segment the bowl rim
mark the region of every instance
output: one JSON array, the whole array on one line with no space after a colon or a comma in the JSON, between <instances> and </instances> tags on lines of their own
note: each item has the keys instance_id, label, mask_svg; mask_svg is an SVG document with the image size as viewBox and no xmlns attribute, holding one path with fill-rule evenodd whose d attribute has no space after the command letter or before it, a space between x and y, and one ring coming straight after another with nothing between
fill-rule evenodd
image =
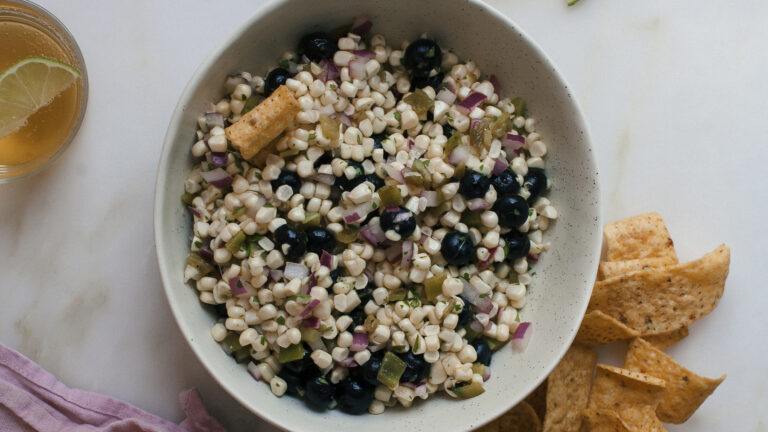
<instances>
[{"instance_id":1,"label":"bowl rim","mask_svg":"<svg viewBox=\"0 0 768 432\"><path fill-rule=\"evenodd\" d=\"M167 183L167 174L162 168L166 165L169 158L171 145L178 133L184 108L193 95L191 90L199 84L208 69L215 65L215 60L249 28L264 16L281 7L291 0L274 0L259 7L231 31L205 58L196 69L181 93L168 126L159 160L155 184L155 191L153 215L153 232L155 241L156 257L165 294L177 325L194 353L207 372L228 394L249 411L270 424L281 429L288 430L286 424L279 418L266 411L257 410L250 401L246 400L215 373L213 364L206 359L197 344L189 343L195 336L183 320L184 312L174 298L170 288L174 282L168 271L167 259L161 252L165 244L159 233L162 214L162 202L167 193L163 185ZM520 26L510 18L492 6L480 0L463 0L473 6L480 7L518 33L521 39L542 59L551 67L552 74L569 95L575 118L581 129L585 146L589 151L588 164L594 174L595 218L595 225L601 228L603 224L603 213L601 196L600 175L593 149L593 143L585 115L572 89L556 64L533 38ZM565 354L575 339L578 327L570 328L568 334L563 337L567 344L563 343L549 365L545 368L548 372L537 381L536 388L546 379ZM595 235L591 245L585 245L585 250L590 250L596 258L599 258L602 245L602 235ZM599 259L595 259L587 277L589 298L595 281ZM477 424L476 428L492 421L512 407L507 407L500 410L488 411L488 415ZM584 316L588 303L588 299L583 305L580 316Z\"/></svg>"}]
</instances>

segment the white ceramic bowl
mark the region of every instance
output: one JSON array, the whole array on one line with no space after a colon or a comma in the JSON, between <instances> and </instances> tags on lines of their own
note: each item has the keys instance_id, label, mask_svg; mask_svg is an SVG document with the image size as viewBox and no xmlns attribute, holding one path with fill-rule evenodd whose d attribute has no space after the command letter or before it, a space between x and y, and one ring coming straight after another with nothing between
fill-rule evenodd
<instances>
[{"instance_id":1,"label":"white ceramic bowl","mask_svg":"<svg viewBox=\"0 0 768 432\"><path fill-rule=\"evenodd\" d=\"M204 366L230 394L256 414L282 428L299 431L465 431L485 423L520 401L548 375L572 342L590 296L600 252L601 218L597 169L584 118L564 80L539 47L514 23L488 6L474 0L393 0L381 1L310 0L272 1L250 18L203 62L181 96L166 136L158 171L155 207L155 234L158 260L167 297L184 336ZM223 82L227 74L244 70L262 73L275 66L280 55L287 49L294 49L301 35L314 30L329 30L351 22L358 15L368 16L374 23L373 32L386 35L389 45L398 46L404 39L413 40L425 31L464 60L473 59L485 73L494 73L501 79L504 95L525 97L538 129L548 144L547 171L553 183L549 196L559 210L559 219L545 235L553 248L541 256L522 316L533 323L534 335L526 352L518 353L508 346L493 356L493 375L481 396L461 402L442 396L416 402L411 409L389 409L382 415L351 416L337 411L317 412L308 408L303 401L290 397L275 398L266 384L254 382L244 367L235 363L212 339L209 332L216 318L200 306L196 290L182 281L191 228L190 217L180 202L184 180L193 163L190 153L197 117L223 95Z\"/></svg>"}]
</instances>

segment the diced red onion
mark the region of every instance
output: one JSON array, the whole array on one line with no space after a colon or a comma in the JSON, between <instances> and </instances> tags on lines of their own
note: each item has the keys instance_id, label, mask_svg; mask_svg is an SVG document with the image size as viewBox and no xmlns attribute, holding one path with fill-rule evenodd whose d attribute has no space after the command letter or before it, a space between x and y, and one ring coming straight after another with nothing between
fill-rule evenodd
<instances>
[{"instance_id":1,"label":"diced red onion","mask_svg":"<svg viewBox=\"0 0 768 432\"><path fill-rule=\"evenodd\" d=\"M328 185L332 185L336 182L336 177L332 174L326 174L318 173L310 176L309 179Z\"/></svg>"},{"instance_id":2,"label":"diced red onion","mask_svg":"<svg viewBox=\"0 0 768 432\"><path fill-rule=\"evenodd\" d=\"M390 177L400 183L404 183L405 181L402 171L402 170L398 169L392 165L388 163L384 165L385 170Z\"/></svg>"},{"instance_id":3,"label":"diced red onion","mask_svg":"<svg viewBox=\"0 0 768 432\"><path fill-rule=\"evenodd\" d=\"M221 168L217 168L210 171L205 172L201 172L201 176L210 184L220 189L223 189L230 186L232 183L233 179L226 171Z\"/></svg>"},{"instance_id":4,"label":"diced red onion","mask_svg":"<svg viewBox=\"0 0 768 432\"><path fill-rule=\"evenodd\" d=\"M483 210L488 208L491 205L483 198L475 198L470 200L469 200L467 204L469 209L473 211Z\"/></svg>"},{"instance_id":5,"label":"diced red onion","mask_svg":"<svg viewBox=\"0 0 768 432\"><path fill-rule=\"evenodd\" d=\"M502 141L502 145L506 153L508 158L511 158L513 154L515 155L519 155L519 149L525 145L525 139L523 136L510 133L507 133Z\"/></svg>"},{"instance_id":6,"label":"diced red onion","mask_svg":"<svg viewBox=\"0 0 768 432\"><path fill-rule=\"evenodd\" d=\"M493 303L488 296L483 296L474 286L464 279L460 278L463 285L462 295L466 298L468 302L474 306L482 314L487 314L493 309ZM483 322L484 326L487 323Z\"/></svg>"},{"instance_id":7,"label":"diced red onion","mask_svg":"<svg viewBox=\"0 0 768 432\"><path fill-rule=\"evenodd\" d=\"M405 269L410 268L411 263L413 259L414 252L415 252L414 248L414 244L412 240L407 240L402 243L402 247L401 266Z\"/></svg>"},{"instance_id":8,"label":"diced red onion","mask_svg":"<svg viewBox=\"0 0 768 432\"><path fill-rule=\"evenodd\" d=\"M212 262L214 261L214 258L213 253L209 246L204 244L204 245L199 248L198 252L201 257L207 261Z\"/></svg>"},{"instance_id":9,"label":"diced red onion","mask_svg":"<svg viewBox=\"0 0 768 432\"><path fill-rule=\"evenodd\" d=\"M493 86L494 90L494 91L497 95L501 95L502 87L498 77L492 74L491 76L490 74L489 80Z\"/></svg>"},{"instance_id":10,"label":"diced red onion","mask_svg":"<svg viewBox=\"0 0 768 432\"><path fill-rule=\"evenodd\" d=\"M452 165L457 166L467 161L470 155L470 149L466 146L462 145L457 147L451 152L449 160Z\"/></svg>"},{"instance_id":11,"label":"diced red onion","mask_svg":"<svg viewBox=\"0 0 768 432\"><path fill-rule=\"evenodd\" d=\"M300 314L299 317L301 318L305 318L310 315L315 308L319 305L320 301L319 299L312 299L310 302Z\"/></svg>"},{"instance_id":12,"label":"diced red onion","mask_svg":"<svg viewBox=\"0 0 768 432\"><path fill-rule=\"evenodd\" d=\"M309 275L309 268L302 264L291 262L287 262L284 271L284 275L288 280L297 278L301 279Z\"/></svg>"},{"instance_id":13,"label":"diced red onion","mask_svg":"<svg viewBox=\"0 0 768 432\"><path fill-rule=\"evenodd\" d=\"M366 80L366 70L365 66L366 60L360 57L353 57L348 64L350 78L361 80Z\"/></svg>"},{"instance_id":14,"label":"diced red onion","mask_svg":"<svg viewBox=\"0 0 768 432\"><path fill-rule=\"evenodd\" d=\"M353 333L353 342L349 349L353 352L358 352L363 350L367 348L369 340L367 333Z\"/></svg>"},{"instance_id":15,"label":"diced red onion","mask_svg":"<svg viewBox=\"0 0 768 432\"><path fill-rule=\"evenodd\" d=\"M369 224L361 230L360 235L374 246L378 246L386 240L386 237L384 232L379 224Z\"/></svg>"},{"instance_id":16,"label":"diced red onion","mask_svg":"<svg viewBox=\"0 0 768 432\"><path fill-rule=\"evenodd\" d=\"M375 57L375 53L369 50L354 50L353 53L356 56L364 60L367 62L373 58Z\"/></svg>"},{"instance_id":17,"label":"diced red onion","mask_svg":"<svg viewBox=\"0 0 768 432\"><path fill-rule=\"evenodd\" d=\"M372 27L372 22L368 18L364 17L357 17L353 22L350 32L361 36L369 32Z\"/></svg>"},{"instance_id":18,"label":"diced red onion","mask_svg":"<svg viewBox=\"0 0 768 432\"><path fill-rule=\"evenodd\" d=\"M420 196L426 200L426 207L436 207L438 204L438 195L437 191L427 190L425 190L421 192Z\"/></svg>"},{"instance_id":19,"label":"diced red onion","mask_svg":"<svg viewBox=\"0 0 768 432\"><path fill-rule=\"evenodd\" d=\"M538 262L539 258L539 255L534 253L530 253L528 254L527 255L527 260L536 263L534 262Z\"/></svg>"},{"instance_id":20,"label":"diced red onion","mask_svg":"<svg viewBox=\"0 0 768 432\"><path fill-rule=\"evenodd\" d=\"M456 95L450 90L449 90L445 88L438 92L436 96L436 100L439 100L449 105L453 105L456 99Z\"/></svg>"},{"instance_id":21,"label":"diced red onion","mask_svg":"<svg viewBox=\"0 0 768 432\"><path fill-rule=\"evenodd\" d=\"M493 262L494 256L498 247L495 247L489 250L489 257L485 260L481 262L478 264L478 268L482 269L486 268Z\"/></svg>"},{"instance_id":22,"label":"diced red onion","mask_svg":"<svg viewBox=\"0 0 768 432\"><path fill-rule=\"evenodd\" d=\"M269 273L270 277L273 281L277 281L281 279L283 276L283 271L278 269L276 270L270 270Z\"/></svg>"},{"instance_id":23,"label":"diced red onion","mask_svg":"<svg viewBox=\"0 0 768 432\"><path fill-rule=\"evenodd\" d=\"M320 259L321 266L322 265L330 269L332 269L333 265L333 255L332 255L328 252L324 250L323 249Z\"/></svg>"},{"instance_id":24,"label":"diced red onion","mask_svg":"<svg viewBox=\"0 0 768 432\"><path fill-rule=\"evenodd\" d=\"M366 267L364 270L364 274L366 277L368 282L373 280L373 272L370 268ZM367 285L367 282L366 283Z\"/></svg>"},{"instance_id":25,"label":"diced red onion","mask_svg":"<svg viewBox=\"0 0 768 432\"><path fill-rule=\"evenodd\" d=\"M490 330L493 324L493 323L490 318L490 316L486 313L481 313L483 312L479 313L474 314L475 321L476 319L483 327L483 331L485 331Z\"/></svg>"},{"instance_id":26,"label":"diced red onion","mask_svg":"<svg viewBox=\"0 0 768 432\"><path fill-rule=\"evenodd\" d=\"M248 363L247 368L248 371L256 381L261 381L262 377L261 373L258 367L257 368L257 364L252 361Z\"/></svg>"},{"instance_id":27,"label":"diced red onion","mask_svg":"<svg viewBox=\"0 0 768 432\"><path fill-rule=\"evenodd\" d=\"M219 166L224 166L226 165L228 160L228 156L227 152L212 152L211 155L211 161L214 165Z\"/></svg>"},{"instance_id":28,"label":"diced red onion","mask_svg":"<svg viewBox=\"0 0 768 432\"><path fill-rule=\"evenodd\" d=\"M306 318L303 322L303 327L308 328L314 329L318 329L320 325L320 321L319 318L312 316L313 317Z\"/></svg>"},{"instance_id":29,"label":"diced red onion","mask_svg":"<svg viewBox=\"0 0 768 432\"><path fill-rule=\"evenodd\" d=\"M521 322L518 326L514 333L512 338L511 343L514 348L519 351L524 351L527 347L530 341L532 334L532 324L529 322Z\"/></svg>"},{"instance_id":30,"label":"diced red onion","mask_svg":"<svg viewBox=\"0 0 768 432\"><path fill-rule=\"evenodd\" d=\"M344 217L345 222L348 223L353 223L361 219L360 215L356 212L354 212Z\"/></svg>"},{"instance_id":31,"label":"diced red onion","mask_svg":"<svg viewBox=\"0 0 768 432\"><path fill-rule=\"evenodd\" d=\"M507 162L504 158L500 157L495 160L492 172L493 175L498 175L502 173L509 166Z\"/></svg>"},{"instance_id":32,"label":"diced red onion","mask_svg":"<svg viewBox=\"0 0 768 432\"><path fill-rule=\"evenodd\" d=\"M423 383L418 384L414 390L414 395L422 399L427 399L428 397L428 392L426 388L426 383L421 382Z\"/></svg>"},{"instance_id":33,"label":"diced red onion","mask_svg":"<svg viewBox=\"0 0 768 432\"><path fill-rule=\"evenodd\" d=\"M338 69L332 60L324 59L319 62L319 66L321 66L325 71L322 77L322 81L326 82L330 81L335 80L340 76Z\"/></svg>"},{"instance_id":34,"label":"diced red onion","mask_svg":"<svg viewBox=\"0 0 768 432\"><path fill-rule=\"evenodd\" d=\"M479 313L490 315L493 309L494 305L489 296L479 297L474 305L477 311L481 312Z\"/></svg>"},{"instance_id":35,"label":"diced red onion","mask_svg":"<svg viewBox=\"0 0 768 432\"><path fill-rule=\"evenodd\" d=\"M353 125L352 121L351 120L348 115L342 112L337 114L337 116L341 122L342 123L346 126L348 127L352 127Z\"/></svg>"},{"instance_id":36,"label":"diced red onion","mask_svg":"<svg viewBox=\"0 0 768 432\"><path fill-rule=\"evenodd\" d=\"M217 126L223 128L225 123L225 118L223 114L218 112L206 112L205 115L205 121L208 128L210 129Z\"/></svg>"},{"instance_id":37,"label":"diced red onion","mask_svg":"<svg viewBox=\"0 0 768 432\"><path fill-rule=\"evenodd\" d=\"M489 366L484 366L483 371L483 381L486 382L491 378L491 370Z\"/></svg>"},{"instance_id":38,"label":"diced red onion","mask_svg":"<svg viewBox=\"0 0 768 432\"><path fill-rule=\"evenodd\" d=\"M457 105L457 110L467 115L477 106L483 102L486 98L485 94L478 92L474 92L469 95Z\"/></svg>"},{"instance_id":39,"label":"diced red onion","mask_svg":"<svg viewBox=\"0 0 768 432\"><path fill-rule=\"evenodd\" d=\"M228 280L231 292L235 296L240 296L246 294L246 290L244 285L240 278L241 277L235 277Z\"/></svg>"},{"instance_id":40,"label":"diced red onion","mask_svg":"<svg viewBox=\"0 0 768 432\"><path fill-rule=\"evenodd\" d=\"M346 358L338 363L340 365L349 368L355 367L358 365L357 364L354 360L353 355L352 357L351 355Z\"/></svg>"},{"instance_id":41,"label":"diced red onion","mask_svg":"<svg viewBox=\"0 0 768 432\"><path fill-rule=\"evenodd\" d=\"M477 320L478 319L473 319L470 324L470 328L474 331L480 333L481 333L485 330L484 325Z\"/></svg>"}]
</instances>

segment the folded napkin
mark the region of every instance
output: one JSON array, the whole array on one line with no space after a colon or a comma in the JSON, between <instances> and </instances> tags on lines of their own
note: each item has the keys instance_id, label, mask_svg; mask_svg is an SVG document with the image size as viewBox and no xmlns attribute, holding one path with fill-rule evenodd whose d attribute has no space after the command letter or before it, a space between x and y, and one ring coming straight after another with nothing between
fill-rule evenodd
<instances>
[{"instance_id":1,"label":"folded napkin","mask_svg":"<svg viewBox=\"0 0 768 432\"><path fill-rule=\"evenodd\" d=\"M186 419L177 425L120 400L91 392L69 388L35 363L14 350L0 344L0 431L7 432L23 431L46 432L225 432L224 428L206 412L196 389L186 390L179 395L180 404L186 415Z\"/></svg>"}]
</instances>

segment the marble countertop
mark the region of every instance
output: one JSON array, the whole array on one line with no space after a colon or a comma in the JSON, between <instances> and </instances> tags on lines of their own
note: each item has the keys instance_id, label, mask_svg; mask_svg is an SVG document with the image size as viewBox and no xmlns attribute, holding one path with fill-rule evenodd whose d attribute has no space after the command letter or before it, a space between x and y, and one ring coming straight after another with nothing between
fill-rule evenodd
<instances>
[{"instance_id":1,"label":"marble countertop","mask_svg":"<svg viewBox=\"0 0 768 432\"><path fill-rule=\"evenodd\" d=\"M270 431L271 427L241 407L216 384L189 349L171 315L160 281L153 244L152 213L155 173L166 126L181 91L204 56L263 1L230 0L215 8L206 0L107 2L95 0L38 0L64 22L79 41L88 66L91 92L86 120L74 144L55 165L36 176L0 186L0 341L34 360L71 386L112 395L174 421L182 417L176 400L180 390L197 386L211 412L231 430ZM704 376L729 376L686 425L668 427L672 431L768 431L768 345L763 342L768 331L765 256L768 161L768 94L765 79L768 74L768 3L757 0L724 2L612 1L584 0L569 9L563 0L497 0L489 2L520 24L556 62L577 94L591 128L602 177L605 220L609 221L651 211L663 214L682 260L694 259L724 243L732 248L731 272L720 305L712 314L691 326L691 335L669 351L676 360Z\"/></svg>"}]
</instances>

